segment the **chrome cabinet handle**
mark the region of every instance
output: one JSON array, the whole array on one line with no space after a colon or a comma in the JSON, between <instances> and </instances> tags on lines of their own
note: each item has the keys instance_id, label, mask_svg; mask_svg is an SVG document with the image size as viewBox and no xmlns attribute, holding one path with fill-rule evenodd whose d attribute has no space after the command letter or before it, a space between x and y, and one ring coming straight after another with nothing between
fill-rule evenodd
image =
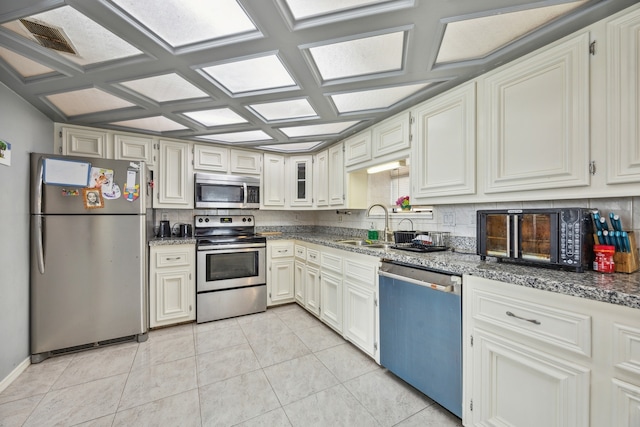
<instances>
[{"instance_id":1,"label":"chrome cabinet handle","mask_svg":"<svg viewBox=\"0 0 640 427\"><path fill-rule=\"evenodd\" d=\"M509 311L507 311L506 314L507 316L522 320L538 325L542 324L541 323L541 322L535 319L528 319L518 316L513 313Z\"/></svg>"}]
</instances>

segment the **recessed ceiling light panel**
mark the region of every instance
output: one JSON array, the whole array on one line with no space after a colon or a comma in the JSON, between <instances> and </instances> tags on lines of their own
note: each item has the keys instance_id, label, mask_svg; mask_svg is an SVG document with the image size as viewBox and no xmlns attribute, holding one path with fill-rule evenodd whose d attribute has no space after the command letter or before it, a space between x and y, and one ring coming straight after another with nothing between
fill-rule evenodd
<instances>
[{"instance_id":1,"label":"recessed ceiling light panel","mask_svg":"<svg viewBox=\"0 0 640 427\"><path fill-rule=\"evenodd\" d=\"M248 142L269 140L273 139L269 135L262 131L258 130L254 131L237 132L229 133L225 133L208 135L204 135L198 136L201 138L207 139L215 141L226 142Z\"/></svg>"},{"instance_id":2,"label":"recessed ceiling light panel","mask_svg":"<svg viewBox=\"0 0 640 427\"><path fill-rule=\"evenodd\" d=\"M287 5L293 16L297 20L350 10L365 6L384 3L388 3L388 0L326 0L322 1L296 0L285 0Z\"/></svg>"},{"instance_id":3,"label":"recessed ceiling light panel","mask_svg":"<svg viewBox=\"0 0 640 427\"><path fill-rule=\"evenodd\" d=\"M186 127L174 121L162 116L158 116L154 117L151 117L110 123L113 125L138 129L155 132L164 132L187 129Z\"/></svg>"},{"instance_id":4,"label":"recessed ceiling light panel","mask_svg":"<svg viewBox=\"0 0 640 427\"><path fill-rule=\"evenodd\" d=\"M201 0L164 0L160 3L156 0L111 0L174 48L177 47L256 31L256 27L244 10L236 0L217 0L213 2L205 2Z\"/></svg>"},{"instance_id":5,"label":"recessed ceiling light panel","mask_svg":"<svg viewBox=\"0 0 640 427\"><path fill-rule=\"evenodd\" d=\"M276 54L247 59L215 65L203 68L202 71L212 78L215 82L224 88L233 95L237 95L245 93L252 93L260 91L276 91L286 89L294 89L297 87L294 80Z\"/></svg>"},{"instance_id":6,"label":"recessed ceiling light panel","mask_svg":"<svg viewBox=\"0 0 640 427\"><path fill-rule=\"evenodd\" d=\"M381 109L386 109L392 106L398 102L426 87L429 84L418 84L404 86L370 90L347 93L332 95L331 98L336 106L337 110L341 113Z\"/></svg>"},{"instance_id":7,"label":"recessed ceiling light panel","mask_svg":"<svg viewBox=\"0 0 640 427\"><path fill-rule=\"evenodd\" d=\"M96 88L86 89L55 94L46 96L48 100L67 116L70 117L98 112L120 109L129 107L133 107L136 105Z\"/></svg>"},{"instance_id":8,"label":"recessed ceiling light panel","mask_svg":"<svg viewBox=\"0 0 640 427\"><path fill-rule=\"evenodd\" d=\"M579 1L507 13L499 13L489 16L451 22L447 24L441 45L437 56L436 63L454 62L482 58L509 44L527 34L547 24L572 10L585 4L587 0Z\"/></svg>"},{"instance_id":9,"label":"recessed ceiling light panel","mask_svg":"<svg viewBox=\"0 0 640 427\"><path fill-rule=\"evenodd\" d=\"M290 137L300 137L307 136L326 135L339 134L358 123L358 121L350 121L346 122L342 122L314 125L298 126L279 129L286 135Z\"/></svg>"},{"instance_id":10,"label":"recessed ceiling light panel","mask_svg":"<svg viewBox=\"0 0 640 427\"><path fill-rule=\"evenodd\" d=\"M157 102L165 102L186 99L208 97L208 94L198 88L177 74L174 73L134 80L121 83L122 85L139 93Z\"/></svg>"},{"instance_id":11,"label":"recessed ceiling light panel","mask_svg":"<svg viewBox=\"0 0 640 427\"><path fill-rule=\"evenodd\" d=\"M404 38L405 32L400 31L386 34L345 41L309 48L309 52L323 81L376 74L386 72L401 70L403 65Z\"/></svg>"},{"instance_id":12,"label":"recessed ceiling light panel","mask_svg":"<svg viewBox=\"0 0 640 427\"><path fill-rule=\"evenodd\" d=\"M306 98L289 100L257 104L252 104L248 107L267 122L291 119L299 119L317 117L317 113Z\"/></svg>"},{"instance_id":13,"label":"recessed ceiling light panel","mask_svg":"<svg viewBox=\"0 0 640 427\"><path fill-rule=\"evenodd\" d=\"M257 148L275 151L286 152L306 152L314 150L318 146L323 143L321 141L314 141L312 142L286 143L275 145L267 145L256 147Z\"/></svg>"},{"instance_id":14,"label":"recessed ceiling light panel","mask_svg":"<svg viewBox=\"0 0 640 427\"><path fill-rule=\"evenodd\" d=\"M211 127L236 124L248 122L247 120L228 108L216 109L188 112L182 113L186 116L207 127Z\"/></svg>"},{"instance_id":15,"label":"recessed ceiling light panel","mask_svg":"<svg viewBox=\"0 0 640 427\"><path fill-rule=\"evenodd\" d=\"M49 67L45 66L22 55L20 55L10 50L0 46L0 57L5 61L24 78L38 76L55 72L55 70Z\"/></svg>"}]
</instances>

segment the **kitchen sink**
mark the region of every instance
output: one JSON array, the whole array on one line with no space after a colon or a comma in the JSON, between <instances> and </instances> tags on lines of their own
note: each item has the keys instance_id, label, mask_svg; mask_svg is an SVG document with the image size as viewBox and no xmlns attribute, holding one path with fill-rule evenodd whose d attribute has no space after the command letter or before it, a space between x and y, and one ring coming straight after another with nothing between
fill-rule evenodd
<instances>
[{"instance_id":1,"label":"kitchen sink","mask_svg":"<svg viewBox=\"0 0 640 427\"><path fill-rule=\"evenodd\" d=\"M339 243L356 246L360 246L372 248L376 248L389 249L394 244L390 242L380 242L372 241L361 239L349 239L347 240L338 240L337 243Z\"/></svg>"}]
</instances>

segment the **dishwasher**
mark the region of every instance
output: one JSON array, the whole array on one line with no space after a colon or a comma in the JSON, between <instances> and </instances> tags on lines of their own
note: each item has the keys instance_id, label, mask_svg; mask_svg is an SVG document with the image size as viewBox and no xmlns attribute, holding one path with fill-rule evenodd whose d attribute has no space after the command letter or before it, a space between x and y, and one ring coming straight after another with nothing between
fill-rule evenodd
<instances>
[{"instance_id":1,"label":"dishwasher","mask_svg":"<svg viewBox=\"0 0 640 427\"><path fill-rule=\"evenodd\" d=\"M380 356L380 364L460 418L462 417L462 321L461 292L462 278L458 275L413 267L394 262L383 262L379 270Z\"/></svg>"}]
</instances>

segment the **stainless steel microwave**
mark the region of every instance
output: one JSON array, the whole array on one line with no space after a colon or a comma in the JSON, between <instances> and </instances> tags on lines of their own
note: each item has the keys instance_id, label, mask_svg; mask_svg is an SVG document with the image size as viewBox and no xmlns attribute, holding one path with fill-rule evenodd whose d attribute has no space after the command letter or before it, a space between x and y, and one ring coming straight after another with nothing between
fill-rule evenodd
<instances>
[{"instance_id":1,"label":"stainless steel microwave","mask_svg":"<svg viewBox=\"0 0 640 427\"><path fill-rule=\"evenodd\" d=\"M233 175L202 173L195 173L195 208L208 209L259 209L260 205L260 179L256 177L239 176Z\"/></svg>"},{"instance_id":2,"label":"stainless steel microwave","mask_svg":"<svg viewBox=\"0 0 640 427\"><path fill-rule=\"evenodd\" d=\"M593 256L593 227L590 209L582 208L553 208L548 209L486 210L477 210L477 253L484 260L488 256L496 257L500 260L510 261L522 264L556 268L582 272L592 266Z\"/></svg>"}]
</instances>

